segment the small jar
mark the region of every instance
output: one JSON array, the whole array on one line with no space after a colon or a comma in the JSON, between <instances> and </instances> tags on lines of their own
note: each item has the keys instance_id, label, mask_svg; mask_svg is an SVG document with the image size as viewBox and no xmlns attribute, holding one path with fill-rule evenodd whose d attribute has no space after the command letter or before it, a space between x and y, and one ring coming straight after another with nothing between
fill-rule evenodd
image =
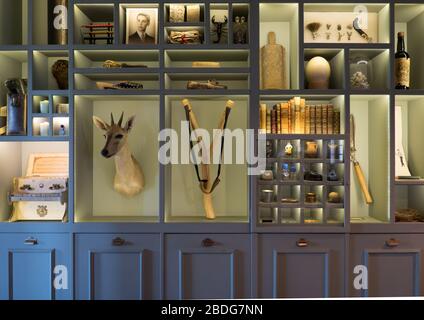
<instances>
[{"instance_id":1,"label":"small jar","mask_svg":"<svg viewBox=\"0 0 424 320\"><path fill-rule=\"evenodd\" d=\"M305 198L305 202L308 203L315 203L317 202L317 198L316 193L312 192L308 192L307 194L306 192Z\"/></svg>"},{"instance_id":2,"label":"small jar","mask_svg":"<svg viewBox=\"0 0 424 320\"><path fill-rule=\"evenodd\" d=\"M351 88L356 89L369 89L372 81L372 64L366 56L357 55L350 58L350 82Z\"/></svg>"}]
</instances>

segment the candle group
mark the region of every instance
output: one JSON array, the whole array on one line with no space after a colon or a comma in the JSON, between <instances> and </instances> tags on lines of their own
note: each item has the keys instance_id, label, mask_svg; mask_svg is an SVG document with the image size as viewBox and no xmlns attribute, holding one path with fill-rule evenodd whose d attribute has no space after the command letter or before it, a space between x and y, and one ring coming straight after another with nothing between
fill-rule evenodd
<instances>
[{"instance_id":1,"label":"candle group","mask_svg":"<svg viewBox=\"0 0 424 320\"><path fill-rule=\"evenodd\" d=\"M41 101L40 102L40 113L49 113L49 100L43 100Z\"/></svg>"},{"instance_id":2,"label":"candle group","mask_svg":"<svg viewBox=\"0 0 424 320\"><path fill-rule=\"evenodd\" d=\"M41 122L40 125L40 136L48 136L49 134L49 122Z\"/></svg>"}]
</instances>

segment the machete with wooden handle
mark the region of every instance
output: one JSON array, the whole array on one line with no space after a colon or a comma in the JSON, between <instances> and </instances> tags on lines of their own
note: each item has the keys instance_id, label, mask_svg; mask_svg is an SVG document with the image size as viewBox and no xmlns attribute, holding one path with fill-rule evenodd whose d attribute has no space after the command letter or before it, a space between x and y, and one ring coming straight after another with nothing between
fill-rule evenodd
<instances>
[{"instance_id":1,"label":"machete with wooden handle","mask_svg":"<svg viewBox=\"0 0 424 320\"><path fill-rule=\"evenodd\" d=\"M362 192L364 197L367 204L369 204L373 203L373 200L368 188L366 180L360 165L356 158L355 154L357 150L356 151L355 138L355 122L354 117L351 113L350 118L350 127L351 131L350 140L350 159L353 164L355 172Z\"/></svg>"}]
</instances>

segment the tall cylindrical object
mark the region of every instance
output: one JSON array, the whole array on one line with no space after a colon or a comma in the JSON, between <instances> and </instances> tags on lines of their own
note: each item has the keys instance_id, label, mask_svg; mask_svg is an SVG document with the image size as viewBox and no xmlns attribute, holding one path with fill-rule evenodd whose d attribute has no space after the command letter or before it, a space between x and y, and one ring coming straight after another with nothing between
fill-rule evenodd
<instances>
[{"instance_id":1,"label":"tall cylindrical object","mask_svg":"<svg viewBox=\"0 0 424 320\"><path fill-rule=\"evenodd\" d=\"M68 42L68 0L48 0L48 43L51 44L66 45Z\"/></svg>"}]
</instances>

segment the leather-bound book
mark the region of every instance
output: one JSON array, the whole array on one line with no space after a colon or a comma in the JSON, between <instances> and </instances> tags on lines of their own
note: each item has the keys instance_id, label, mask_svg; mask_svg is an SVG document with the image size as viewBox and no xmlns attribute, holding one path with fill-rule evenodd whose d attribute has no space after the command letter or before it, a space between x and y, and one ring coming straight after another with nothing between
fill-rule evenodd
<instances>
[{"instance_id":1,"label":"leather-bound book","mask_svg":"<svg viewBox=\"0 0 424 320\"><path fill-rule=\"evenodd\" d=\"M333 132L334 119L333 121L334 115L333 117L334 108L332 104L329 104L327 108L328 108L327 112L328 116L327 115L328 121L327 120L328 126L328 134L333 134L334 130Z\"/></svg>"}]
</instances>

